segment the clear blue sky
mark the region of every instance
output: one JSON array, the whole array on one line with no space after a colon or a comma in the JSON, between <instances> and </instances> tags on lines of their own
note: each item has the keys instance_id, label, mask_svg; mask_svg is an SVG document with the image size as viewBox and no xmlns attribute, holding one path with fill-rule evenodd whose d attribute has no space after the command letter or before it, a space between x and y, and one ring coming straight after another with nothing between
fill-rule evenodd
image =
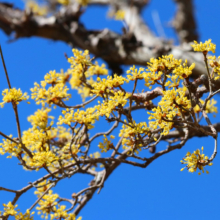
<instances>
[{"instance_id":1,"label":"clear blue sky","mask_svg":"<svg viewBox=\"0 0 220 220\"><path fill-rule=\"evenodd\" d=\"M159 220L163 219L176 220L201 220L205 219L220 220L220 207L219 203L220 191L220 158L219 153L217 156L212 167L208 167L209 175L204 174L200 176L186 172L179 172L182 167L180 161L187 151L193 151L204 146L206 154L211 155L213 148L213 140L209 138L196 138L189 141L183 149L172 152L158 159L145 169L138 168L127 165L121 165L106 182L104 187L99 195L95 194L93 198L84 208L80 214L84 220L120 220L124 219L129 220ZM29 91L35 81L39 82L48 71L54 69L58 71L62 68L66 70L69 66L64 56L64 52L71 56L71 48L66 44L38 38L20 39L12 43L6 43L10 39L0 30L0 42L2 46L11 82L13 87L20 88L24 91ZM220 16L219 12L220 6L220 0L214 0L210 1L204 0L195 0L195 13L201 42L211 38L217 45L217 55L220 55L220 35L219 22ZM24 171L15 159L6 159L3 155L0 158L0 167L1 173L0 186L16 189L24 187L29 181L33 181L42 175L43 172L33 173ZM152 17L152 11L156 10L159 14L167 37L176 39L173 30L168 27L168 22L173 18L174 14L175 6L171 0L162 1L156 0L152 0L149 6L144 12L144 18L152 29L156 32ZM116 31L120 31L121 23L114 21L106 20L107 8L103 7L102 8L92 7L86 11L81 20L88 28L101 29L106 27ZM79 175L69 180L66 180L59 184L55 191L63 197L70 197L71 193L77 191L86 186L90 178L83 176L82 179ZM15 120L11 105L6 105L4 109L0 109L0 131L8 134L12 134L16 135L16 127ZM21 125L23 130L31 127L26 118L36 110L36 106L23 103L19 105L19 112L21 120ZM25 210L32 205L36 198L32 191L21 198L18 203L21 210ZM7 85L2 66L0 63L0 91L8 86ZM11 193L4 193L0 190L0 204L9 202L12 197ZM7 0L7 2L12 2L19 7L23 7L22 1L18 0ZM215 118L210 116L213 123L220 120L220 115ZM77 104L80 99L76 99Z\"/></svg>"}]
</instances>

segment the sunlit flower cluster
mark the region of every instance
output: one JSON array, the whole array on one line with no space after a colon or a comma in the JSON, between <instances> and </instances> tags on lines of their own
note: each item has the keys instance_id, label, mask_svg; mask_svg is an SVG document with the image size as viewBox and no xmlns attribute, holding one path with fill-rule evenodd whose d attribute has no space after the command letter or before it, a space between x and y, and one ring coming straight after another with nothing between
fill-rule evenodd
<instances>
[{"instance_id":1,"label":"sunlit flower cluster","mask_svg":"<svg viewBox=\"0 0 220 220\"><path fill-rule=\"evenodd\" d=\"M12 156L17 156L21 153L22 149L21 148L21 144L16 144L16 143L11 141L7 139L3 139L2 141L4 142L0 143L0 154L3 155L7 153L10 154L6 157L8 158L12 158ZM10 138L12 138L12 135L9 135Z\"/></svg>"},{"instance_id":2,"label":"sunlit flower cluster","mask_svg":"<svg viewBox=\"0 0 220 220\"><path fill-rule=\"evenodd\" d=\"M70 0L57 0L57 2L63 5L68 5L70 2Z\"/></svg>"},{"instance_id":3,"label":"sunlit flower cluster","mask_svg":"<svg viewBox=\"0 0 220 220\"><path fill-rule=\"evenodd\" d=\"M50 104L57 104L59 105L63 100L65 101L70 99L71 95L67 93L69 89L69 88L62 83L59 83L54 86L50 86L47 90L46 87L47 83L45 81L41 81L41 86L37 83L33 84L35 85L35 87L31 89L32 95L31 93L31 98L35 100L36 104L42 104L42 106L46 106L44 105L47 104L50 106L52 105Z\"/></svg>"},{"instance_id":4,"label":"sunlit flower cluster","mask_svg":"<svg viewBox=\"0 0 220 220\"><path fill-rule=\"evenodd\" d=\"M27 0L26 3L26 9L32 10L31 11L31 12L37 15L42 16L46 15L48 13L48 9L47 6L41 6L36 2L32 0Z\"/></svg>"},{"instance_id":5,"label":"sunlit flower cluster","mask_svg":"<svg viewBox=\"0 0 220 220\"><path fill-rule=\"evenodd\" d=\"M150 128L155 129L159 128L158 127L163 129L163 130L162 134L167 135L172 128L173 126L173 121L175 116L181 116L181 112L189 110L191 108L191 104L187 97L185 95L186 88L185 87L177 89L173 88L172 90L163 91L164 96L163 96L161 100L158 104L158 107L153 109L153 113L148 113L152 116L149 117L150 122L149 123Z\"/></svg>"},{"instance_id":6,"label":"sunlit flower cluster","mask_svg":"<svg viewBox=\"0 0 220 220\"><path fill-rule=\"evenodd\" d=\"M68 58L68 62L71 64L71 68L73 68L75 66L81 64L83 68L87 68L88 66L92 65L92 59L90 57L89 52L90 51L86 50L83 52L76 49L72 49L72 50L74 57L72 57Z\"/></svg>"},{"instance_id":7,"label":"sunlit flower cluster","mask_svg":"<svg viewBox=\"0 0 220 220\"><path fill-rule=\"evenodd\" d=\"M220 55L217 59L216 56L209 56L208 58L210 67L211 67L214 74L211 75L211 78L214 78L214 80L218 80L220 77Z\"/></svg>"},{"instance_id":8,"label":"sunlit flower cluster","mask_svg":"<svg viewBox=\"0 0 220 220\"><path fill-rule=\"evenodd\" d=\"M121 76L117 76L115 73L114 77L110 76L107 77L107 79L103 79L101 80L98 76L97 80L98 81L92 84L93 88L92 92L97 95L102 96L103 93L109 93L111 89L118 87L122 85L126 82L130 82L127 79Z\"/></svg>"},{"instance_id":9,"label":"sunlit flower cluster","mask_svg":"<svg viewBox=\"0 0 220 220\"><path fill-rule=\"evenodd\" d=\"M16 104L20 104L18 103L24 100L26 100L30 97L26 94L28 93L21 93L23 92L19 89L13 88L11 89L5 89L2 93L3 98L3 102L0 103L0 106L3 107L4 107L5 102L6 103L8 103L12 102Z\"/></svg>"},{"instance_id":10,"label":"sunlit flower cluster","mask_svg":"<svg viewBox=\"0 0 220 220\"><path fill-rule=\"evenodd\" d=\"M16 209L18 205L14 205L10 202L7 204L3 204L4 208L4 211L3 216L9 216L7 215L15 216L16 215L18 210L16 212L15 207Z\"/></svg>"},{"instance_id":11,"label":"sunlit flower cluster","mask_svg":"<svg viewBox=\"0 0 220 220\"><path fill-rule=\"evenodd\" d=\"M14 205L10 202L7 204L3 204L4 208L3 216L14 216L15 220L33 220L33 216L30 216L34 214L34 212L30 213L29 209L28 208L24 214L18 211L20 211L19 209L15 210L16 209L18 205ZM0 215L1 217L2 213L0 210Z\"/></svg>"},{"instance_id":12,"label":"sunlit flower cluster","mask_svg":"<svg viewBox=\"0 0 220 220\"><path fill-rule=\"evenodd\" d=\"M125 11L123 10L117 10L114 15L114 19L117 20L124 20L125 16Z\"/></svg>"},{"instance_id":13,"label":"sunlit flower cluster","mask_svg":"<svg viewBox=\"0 0 220 220\"><path fill-rule=\"evenodd\" d=\"M101 150L101 152L106 152L111 149L112 149L113 145L111 139L112 139L116 138L112 135L110 135L110 139L108 139L106 135L103 135L103 142L100 142L98 146Z\"/></svg>"},{"instance_id":14,"label":"sunlit flower cluster","mask_svg":"<svg viewBox=\"0 0 220 220\"><path fill-rule=\"evenodd\" d=\"M180 170L182 171L186 168L187 168L188 171L192 173L197 171L198 168L200 171L198 173L200 176L201 174L200 170L203 174L205 171L204 167L206 166L209 158L203 154L204 147L203 149L203 147L201 148L202 152L198 149L191 154L192 153L188 152L181 162L183 164L187 164L186 167L183 168ZM209 166L213 165L211 164L213 163L208 163ZM206 169L206 173L208 174L209 173Z\"/></svg>"},{"instance_id":15,"label":"sunlit flower cluster","mask_svg":"<svg viewBox=\"0 0 220 220\"><path fill-rule=\"evenodd\" d=\"M43 196L41 200L40 200L38 204L40 205L35 209L39 210L38 213L42 218L46 218L47 219L49 214L53 212L54 208L57 204L57 201L56 201L58 198L59 197L58 194L53 194L53 191L51 190L49 190L49 192Z\"/></svg>"},{"instance_id":16,"label":"sunlit flower cluster","mask_svg":"<svg viewBox=\"0 0 220 220\"><path fill-rule=\"evenodd\" d=\"M33 129L37 128L45 130L48 125L48 119L51 118L49 119L54 119L54 117L50 116L48 116L48 112L49 112L52 110L47 108L45 109L40 109L42 110L38 109L35 113L35 114L28 117L28 121L32 124L33 128ZM52 126L53 124L53 122L51 122L49 126Z\"/></svg>"},{"instance_id":17,"label":"sunlit flower cluster","mask_svg":"<svg viewBox=\"0 0 220 220\"><path fill-rule=\"evenodd\" d=\"M216 45L211 42L211 39L207 40L209 41L205 41L205 43L200 42L199 44L197 41L194 41L194 44L190 45L193 47L194 51L199 51L204 53L207 54L207 52L212 51L210 52L215 53Z\"/></svg>"},{"instance_id":18,"label":"sunlit flower cluster","mask_svg":"<svg viewBox=\"0 0 220 220\"><path fill-rule=\"evenodd\" d=\"M130 149L132 152L133 150L137 153L138 153L137 149L140 149L143 145L143 140L142 138L149 134L150 134L150 130L146 122L143 122L137 123L134 121L131 123L127 123L127 120L123 121L127 124L125 124L122 125L122 129L120 130L119 137L123 137L122 144L124 149Z\"/></svg>"},{"instance_id":19,"label":"sunlit flower cluster","mask_svg":"<svg viewBox=\"0 0 220 220\"><path fill-rule=\"evenodd\" d=\"M206 110L205 108L206 113L214 113L218 113L218 108L214 105L218 102L214 99L211 99L210 101L209 99L206 105ZM194 112L196 113L201 112L201 110L199 106L197 104L194 108ZM201 104L203 105L205 103L204 100L200 99ZM215 118L215 114L213 115Z\"/></svg>"},{"instance_id":20,"label":"sunlit flower cluster","mask_svg":"<svg viewBox=\"0 0 220 220\"><path fill-rule=\"evenodd\" d=\"M127 72L127 77L130 81L138 79L142 79L144 78L143 74L144 68L139 68L139 70L136 69L135 64L134 66L130 68Z\"/></svg>"}]
</instances>

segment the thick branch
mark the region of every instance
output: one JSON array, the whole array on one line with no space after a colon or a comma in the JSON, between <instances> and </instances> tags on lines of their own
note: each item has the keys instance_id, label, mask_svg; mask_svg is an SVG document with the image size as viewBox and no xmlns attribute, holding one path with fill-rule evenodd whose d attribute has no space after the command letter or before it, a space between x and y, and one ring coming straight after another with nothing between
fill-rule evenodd
<instances>
[{"instance_id":1,"label":"thick branch","mask_svg":"<svg viewBox=\"0 0 220 220\"><path fill-rule=\"evenodd\" d=\"M15 38L36 36L53 40L59 40L67 43L71 45L71 47L75 46L83 49L87 49L97 57L104 59L110 65L114 63L114 65L131 65L135 64L142 65L146 65L146 62L150 60L151 57L158 57L165 54L172 53L175 57L183 60L188 59L189 63L196 62L196 67L193 73L195 77L205 73L205 70L203 60L203 56L199 53L193 53L190 45L174 46L167 42L164 42L157 38L152 36L139 16L138 11L131 12L141 25L142 21L141 29L137 30L135 29L131 30L135 37L134 39L130 34L120 35L106 29L99 31L86 30L82 24L78 21L81 13L80 9L73 6L66 7L63 11L56 15L47 18L31 14L27 14L24 10L15 9L0 2L0 28L8 35L15 32Z\"/></svg>"},{"instance_id":2,"label":"thick branch","mask_svg":"<svg viewBox=\"0 0 220 220\"><path fill-rule=\"evenodd\" d=\"M174 0L176 3L177 7L177 11L174 19L172 23L172 24L176 31L178 35L180 43L189 42L191 42L195 40L197 41L198 39L198 34L196 28L196 23L194 15L194 11L193 2L192 0Z\"/></svg>"}]
</instances>

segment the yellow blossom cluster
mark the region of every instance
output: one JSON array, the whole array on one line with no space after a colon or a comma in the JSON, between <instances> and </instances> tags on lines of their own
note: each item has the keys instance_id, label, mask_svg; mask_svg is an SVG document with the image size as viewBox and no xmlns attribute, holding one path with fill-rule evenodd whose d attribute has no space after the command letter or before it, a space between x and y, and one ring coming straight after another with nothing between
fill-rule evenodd
<instances>
[{"instance_id":1,"label":"yellow blossom cluster","mask_svg":"<svg viewBox=\"0 0 220 220\"><path fill-rule=\"evenodd\" d=\"M98 146L101 150L101 152L106 152L111 149L112 149L113 145L111 139L112 139L116 138L112 135L110 135L110 141L105 134L104 136L103 134L103 142L100 142Z\"/></svg>"},{"instance_id":2,"label":"yellow blossom cluster","mask_svg":"<svg viewBox=\"0 0 220 220\"><path fill-rule=\"evenodd\" d=\"M96 153L95 151L92 155L92 152L89 156L92 158L100 158L101 156L100 152L98 150Z\"/></svg>"},{"instance_id":3,"label":"yellow blossom cluster","mask_svg":"<svg viewBox=\"0 0 220 220\"><path fill-rule=\"evenodd\" d=\"M26 94L28 93L21 93L23 92L19 89L13 88L11 89L5 89L2 93L3 98L3 102L0 103L0 105L3 109L5 103L7 103L11 102L16 104L20 104L18 103L24 100L26 100L30 97Z\"/></svg>"},{"instance_id":4,"label":"yellow blossom cluster","mask_svg":"<svg viewBox=\"0 0 220 220\"><path fill-rule=\"evenodd\" d=\"M130 149L132 152L133 150L137 153L138 153L137 149L141 150L141 148L144 144L143 143L143 137L147 136L145 135L150 135L150 130L146 122L143 122L137 123L134 121L129 123L128 124L126 120L123 122L127 123L122 125L122 129L120 130L119 137L123 137L122 144L124 149Z\"/></svg>"},{"instance_id":5,"label":"yellow blossom cluster","mask_svg":"<svg viewBox=\"0 0 220 220\"><path fill-rule=\"evenodd\" d=\"M185 96L186 89L185 87L177 89L173 88L172 90L163 91L164 96L163 96L161 100L158 104L158 107L153 109L153 113L149 113L150 115L149 120L151 120L149 123L149 127L153 129L162 128L163 130L162 135L167 135L172 128L174 123L173 121L176 116L182 116L182 112L189 110L191 107L191 103L189 99Z\"/></svg>"},{"instance_id":6,"label":"yellow blossom cluster","mask_svg":"<svg viewBox=\"0 0 220 220\"><path fill-rule=\"evenodd\" d=\"M115 73L114 77L110 76L107 77L107 79L103 79L101 80L98 76L97 81L98 82L94 82L92 86L93 86L93 88L92 92L97 95L102 96L103 93L109 93L110 91L111 90L122 85L126 82L130 82L127 79L121 76L117 76Z\"/></svg>"},{"instance_id":7,"label":"yellow blossom cluster","mask_svg":"<svg viewBox=\"0 0 220 220\"><path fill-rule=\"evenodd\" d=\"M68 99L72 96L66 92L70 89L62 83L55 84L57 85L53 86L50 86L47 90L46 87L47 83L45 81L41 81L41 86L37 83L33 84L35 85L35 87L31 89L32 95L31 93L31 98L35 100L36 104L42 104L42 106L46 106L44 105L47 104L50 106L53 104L58 104L58 105L63 101L70 100Z\"/></svg>"},{"instance_id":8,"label":"yellow blossom cluster","mask_svg":"<svg viewBox=\"0 0 220 220\"><path fill-rule=\"evenodd\" d=\"M10 202L7 204L3 204L4 208L4 212L3 216L11 215L14 216L17 214L17 211L14 209L19 205L15 205L15 206Z\"/></svg>"},{"instance_id":9,"label":"yellow blossom cluster","mask_svg":"<svg viewBox=\"0 0 220 220\"><path fill-rule=\"evenodd\" d=\"M71 125L69 124L77 122L80 124L85 124L89 130L90 129L94 127L90 124L94 124L96 120L100 119L96 113L96 109L94 108L87 108L86 111L82 110L80 110L78 109L75 113L73 109L69 110L69 109L61 111L64 116L59 116L59 120L58 124L63 125L61 124L66 124Z\"/></svg>"},{"instance_id":10,"label":"yellow blossom cluster","mask_svg":"<svg viewBox=\"0 0 220 220\"><path fill-rule=\"evenodd\" d=\"M87 68L88 66L92 65L92 59L90 57L89 52L90 51L86 50L83 52L76 49L72 49L72 50L74 57L72 57L68 58L68 62L71 64L71 68L72 68L78 65L82 65L83 68Z\"/></svg>"},{"instance_id":11,"label":"yellow blossom cluster","mask_svg":"<svg viewBox=\"0 0 220 220\"><path fill-rule=\"evenodd\" d=\"M211 99L210 101L209 99L206 105L206 110L205 108L206 113L218 113L218 108L214 105L218 102L214 99ZM201 111L200 107L197 105L194 107L194 112L197 113ZM205 103L204 100L200 99L201 104L203 105ZM215 115L214 116L215 118Z\"/></svg>"},{"instance_id":12,"label":"yellow blossom cluster","mask_svg":"<svg viewBox=\"0 0 220 220\"><path fill-rule=\"evenodd\" d=\"M125 11L123 10L117 10L114 15L114 19L117 20L124 20L125 18Z\"/></svg>"},{"instance_id":13,"label":"yellow blossom cluster","mask_svg":"<svg viewBox=\"0 0 220 220\"><path fill-rule=\"evenodd\" d=\"M202 53L207 54L207 52L212 51L210 52L215 53L216 45L211 42L211 39L207 40L209 41L205 41L205 43L200 42L199 44L197 41L194 41L194 44L190 45L193 47L194 51L204 52Z\"/></svg>"},{"instance_id":14,"label":"yellow blossom cluster","mask_svg":"<svg viewBox=\"0 0 220 220\"><path fill-rule=\"evenodd\" d=\"M57 0L58 3L64 5L68 5L70 2L70 0Z\"/></svg>"},{"instance_id":15,"label":"yellow blossom cluster","mask_svg":"<svg viewBox=\"0 0 220 220\"><path fill-rule=\"evenodd\" d=\"M15 220L33 220L33 216L30 216L34 214L34 212L30 213L31 212L27 209L25 213L26 214L21 213L19 209L15 210L16 209L18 205L14 205L10 202L7 204L3 204L4 208L3 216L14 216L15 218ZM0 215L2 215L2 213L0 210Z\"/></svg>"},{"instance_id":16,"label":"yellow blossom cluster","mask_svg":"<svg viewBox=\"0 0 220 220\"><path fill-rule=\"evenodd\" d=\"M16 143L11 141L7 139L3 139L2 141L4 142L0 143L0 154L3 155L7 153L10 155L6 157L8 158L12 158L12 156L18 157L17 156L21 153L22 149L21 148L21 144L16 144ZM12 135L9 135L10 138L12 138Z\"/></svg>"},{"instance_id":17,"label":"yellow blossom cluster","mask_svg":"<svg viewBox=\"0 0 220 220\"><path fill-rule=\"evenodd\" d=\"M192 173L197 171L198 168L203 174L204 172L204 168L207 164L205 163L207 163L209 158L203 154L204 147L203 149L203 147L201 148L202 152L198 149L191 154L192 153L188 152L181 162L183 164L187 164L186 167L183 168L180 170L182 171L186 168L187 168L188 171ZM208 164L210 166L213 164L211 163ZM206 173L208 174L209 173L206 169ZM201 172L198 172L199 175L201 175Z\"/></svg>"},{"instance_id":18,"label":"yellow blossom cluster","mask_svg":"<svg viewBox=\"0 0 220 220\"><path fill-rule=\"evenodd\" d=\"M114 111L117 106L122 106L122 107L126 105L129 97L130 97L130 94L126 93L125 95L124 92L120 91L114 92L113 91L112 96L109 97L109 100L105 100L101 103L99 100L98 103L100 105L93 106L95 107L88 108L85 110L80 110L78 109L75 113L73 109L62 110L62 114L65 116L59 116L59 120L58 124L60 125L65 124L71 125L71 123L75 123L76 122L80 124L84 124L86 125L88 129L92 129L95 126L91 125L93 124L98 120L100 116L104 116L109 117L112 112ZM106 94L105 97L107 97Z\"/></svg>"},{"instance_id":19,"label":"yellow blossom cluster","mask_svg":"<svg viewBox=\"0 0 220 220\"><path fill-rule=\"evenodd\" d=\"M75 220L75 214L68 214L65 205L60 205L57 203L58 195L59 194L54 194L52 190L49 190L45 195L45 193L49 188L51 185L50 183L45 180L38 184L37 189L35 192L35 195L36 193L38 197L41 197L43 195L42 199L41 199L38 204L40 205L35 209L39 210L38 214L41 215L42 218L48 219L49 215L51 220L56 219ZM80 220L82 218L80 217L76 220Z\"/></svg>"},{"instance_id":20,"label":"yellow blossom cluster","mask_svg":"<svg viewBox=\"0 0 220 220\"><path fill-rule=\"evenodd\" d=\"M188 77L192 74L192 71L195 67L195 63L191 64L191 66L187 67L187 59L182 65L182 61L180 58L179 60L174 58L172 54L164 56L161 57L163 58L154 59L156 58L151 58L147 65L147 72L143 72L143 76L145 80L145 85L150 88L156 83L162 85L162 77L164 81L164 86L173 87L178 87L180 83L181 80ZM166 81L167 79L168 78L172 81Z\"/></svg>"},{"instance_id":21,"label":"yellow blossom cluster","mask_svg":"<svg viewBox=\"0 0 220 220\"><path fill-rule=\"evenodd\" d=\"M220 77L220 55L217 59L216 56L209 56L208 58L210 67L211 67L214 74L211 75L211 78L214 78L214 80L218 80Z\"/></svg>"},{"instance_id":22,"label":"yellow blossom cluster","mask_svg":"<svg viewBox=\"0 0 220 220\"><path fill-rule=\"evenodd\" d=\"M134 64L133 67L130 68L127 72L127 78L130 80L128 81L132 81L138 79L143 79L144 77L144 73L143 75L144 68L139 68L139 70L136 69Z\"/></svg>"},{"instance_id":23,"label":"yellow blossom cluster","mask_svg":"<svg viewBox=\"0 0 220 220\"><path fill-rule=\"evenodd\" d=\"M40 200L38 204L40 205L35 209L39 210L38 213L39 216L40 214L42 218L44 218L46 217L47 220L49 214L54 211L54 206L58 205L57 204L57 201L56 201L58 198L59 197L58 194L53 194L53 191L51 190L49 190L49 192L43 196L41 200Z\"/></svg>"},{"instance_id":24,"label":"yellow blossom cluster","mask_svg":"<svg viewBox=\"0 0 220 220\"><path fill-rule=\"evenodd\" d=\"M33 193L36 194L39 198L43 193L44 195L44 192L48 190L51 184L46 180L45 180L41 182L37 185L37 190Z\"/></svg>"},{"instance_id":25,"label":"yellow blossom cluster","mask_svg":"<svg viewBox=\"0 0 220 220\"><path fill-rule=\"evenodd\" d=\"M45 109L38 109L36 113L35 111L35 114L28 117L28 121L32 124L33 128L33 129L37 128L45 130L47 128L48 124L48 119L51 118L49 119L54 119L54 117L52 116L48 116L48 112L49 112L52 110L47 108ZM52 121L49 126L52 126L53 125L53 121Z\"/></svg>"},{"instance_id":26,"label":"yellow blossom cluster","mask_svg":"<svg viewBox=\"0 0 220 220\"><path fill-rule=\"evenodd\" d=\"M37 15L42 16L46 15L48 13L48 9L47 6L41 6L36 2L32 0L27 0L26 3L26 9L32 10L31 11L31 12Z\"/></svg>"},{"instance_id":27,"label":"yellow blossom cluster","mask_svg":"<svg viewBox=\"0 0 220 220\"><path fill-rule=\"evenodd\" d=\"M82 96L83 100L91 94L91 91L93 83L95 83L93 76L97 75L98 76L102 75L106 75L108 74L108 70L106 68L104 64L103 63L100 67L96 61L96 64L85 68L80 64L74 66L70 69L68 71L71 75L70 84L72 89L74 89L78 90L78 93Z\"/></svg>"},{"instance_id":28,"label":"yellow blossom cluster","mask_svg":"<svg viewBox=\"0 0 220 220\"><path fill-rule=\"evenodd\" d=\"M23 158L27 165L37 170L45 166L52 170L56 169L59 161L63 160L63 164L67 164L72 161L71 155L69 147L69 142L71 138L70 131L63 127L59 126L57 128L53 128L45 130L35 129L31 128L23 132L22 140L24 145L32 152L32 158L28 155L25 154ZM77 155L78 151L78 146L73 145L71 148L73 154ZM50 147L50 143L56 143L58 147L54 146ZM4 146L3 150L4 149L6 151Z\"/></svg>"},{"instance_id":29,"label":"yellow blossom cluster","mask_svg":"<svg viewBox=\"0 0 220 220\"><path fill-rule=\"evenodd\" d=\"M92 85L95 81L94 82L93 76L97 76L104 75L108 74L108 71L103 63L100 67L97 62L93 66L88 50L86 50L83 52L76 49L72 49L73 53L74 56L69 58L68 61L71 65L71 67L68 71L71 75L70 84L72 89L74 89L78 90L78 93L82 96L83 100L91 94Z\"/></svg>"}]
</instances>

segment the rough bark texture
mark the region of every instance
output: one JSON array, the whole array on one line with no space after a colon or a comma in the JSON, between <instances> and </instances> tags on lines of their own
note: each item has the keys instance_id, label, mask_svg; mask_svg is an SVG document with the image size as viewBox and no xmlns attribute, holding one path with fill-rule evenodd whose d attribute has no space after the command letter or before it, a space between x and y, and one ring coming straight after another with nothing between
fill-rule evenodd
<instances>
[{"instance_id":1,"label":"rough bark texture","mask_svg":"<svg viewBox=\"0 0 220 220\"><path fill-rule=\"evenodd\" d=\"M163 40L155 36L141 17L140 12L147 1L118 1L94 1L89 4L111 4L113 7L123 9L126 13L125 20L129 29L125 34L120 35L107 29L101 30L87 30L79 20L82 11L78 4L74 4L67 7L63 7L60 11L49 17L38 16L26 11L14 8L12 5L0 3L0 28L8 35L15 33L15 40L19 38L36 36L53 40L59 40L67 43L72 47L78 47L83 49L87 49L97 57L99 57L106 61L114 72L120 71L120 65L133 65L137 64L145 66L147 61L152 57L157 57L171 53L178 59L188 59L190 64L194 62L197 64L192 77L197 77L202 74L206 74L204 66L203 57L201 54L193 52L189 42L198 38L196 32L191 1L177 1L178 8L176 17L173 21L181 42L186 42L175 47L170 40ZM190 16L191 20L182 19ZM183 36L182 29L186 34Z\"/></svg>"}]
</instances>

